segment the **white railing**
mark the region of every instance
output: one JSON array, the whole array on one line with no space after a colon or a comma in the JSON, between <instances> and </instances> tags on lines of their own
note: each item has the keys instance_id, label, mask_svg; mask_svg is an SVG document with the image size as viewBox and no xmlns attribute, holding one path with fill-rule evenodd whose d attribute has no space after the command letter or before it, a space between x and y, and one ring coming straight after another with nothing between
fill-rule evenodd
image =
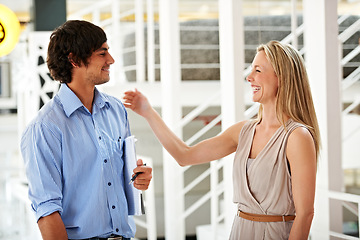
<instances>
[{"instance_id":1,"label":"white railing","mask_svg":"<svg viewBox=\"0 0 360 240\"><path fill-rule=\"evenodd\" d=\"M347 209L355 215L358 219L358 223L357 228L359 232L360 226L360 214L359 216L360 197L359 195L333 191L329 191L328 194L329 199L337 200L342 202L343 207ZM360 19L359 19L341 33L339 35L339 49L341 53L343 49L343 44L360 29ZM360 67L357 67L354 71L349 74L346 78L341 81L341 87L343 91L349 88L359 81L360 77ZM355 57L359 55L360 51L360 47L357 46L345 56L341 57L340 64L342 68L347 66L348 63ZM352 103L342 111L343 118L347 115L353 110L360 104L360 97L355 97ZM336 237L336 238L353 240L360 238L333 231L329 231L329 237ZM346 20L350 16L345 15L340 17L338 21L339 24ZM349 203L355 203L358 205L355 209L353 205ZM358 129L354 129L352 133L360 131ZM343 141L345 140L343 137Z\"/></svg>"},{"instance_id":2,"label":"white railing","mask_svg":"<svg viewBox=\"0 0 360 240\"><path fill-rule=\"evenodd\" d=\"M101 11L105 8L107 8L110 6L112 6L113 2L112 0L104 0L102 1L98 1L93 4L89 5L89 6L75 12L67 15L67 19L69 20L84 19L84 16L88 15L92 15L92 19L91 21L95 24L99 24L100 20Z\"/></svg>"},{"instance_id":3,"label":"white railing","mask_svg":"<svg viewBox=\"0 0 360 240\"><path fill-rule=\"evenodd\" d=\"M339 40L339 48L341 52L343 48L343 44L351 37L356 33L359 31L360 27L360 19L359 19L341 33L340 33L338 38ZM360 67L358 67L342 81L342 90L345 90L350 87L357 82L360 78ZM355 57L359 55L360 51L360 46L357 46L345 56L343 57L342 58L340 62L342 67L345 67L347 63L348 63ZM340 18L339 17L339 22L341 19L341 22L346 20L349 16L347 15Z\"/></svg>"},{"instance_id":4,"label":"white railing","mask_svg":"<svg viewBox=\"0 0 360 240\"><path fill-rule=\"evenodd\" d=\"M342 81L342 89L343 91L349 88L354 84L359 81L360 77L360 67L358 67L343 80Z\"/></svg>"},{"instance_id":5,"label":"white railing","mask_svg":"<svg viewBox=\"0 0 360 240\"><path fill-rule=\"evenodd\" d=\"M355 99L349 106L344 109L342 113L343 115L344 116L348 114L357 107L360 103L360 97L359 97Z\"/></svg>"},{"instance_id":6,"label":"white railing","mask_svg":"<svg viewBox=\"0 0 360 240\"><path fill-rule=\"evenodd\" d=\"M354 203L358 204L359 207L360 205L360 196L358 195L345 193L341 192L329 191L328 194L329 199L338 200L338 201ZM342 239L347 239L352 240L359 239L358 237L354 237L341 233L330 231L329 235L335 237ZM358 229L360 229L360 225L359 208L358 206L356 217L357 215L358 221Z\"/></svg>"}]
</instances>

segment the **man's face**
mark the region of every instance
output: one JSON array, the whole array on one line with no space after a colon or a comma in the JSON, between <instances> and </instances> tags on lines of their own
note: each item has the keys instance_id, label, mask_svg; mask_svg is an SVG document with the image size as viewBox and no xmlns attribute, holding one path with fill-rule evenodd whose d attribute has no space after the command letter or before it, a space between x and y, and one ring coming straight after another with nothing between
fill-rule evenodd
<instances>
[{"instance_id":1,"label":"man's face","mask_svg":"<svg viewBox=\"0 0 360 240\"><path fill-rule=\"evenodd\" d=\"M91 56L88 60L88 65L86 66L82 65L81 67L84 68L84 77L87 81L88 82L93 84L96 85L102 84L108 82L110 79L109 73L110 65L114 63L114 60L108 51L109 47L107 43L105 41L101 47L93 52Z\"/></svg>"}]
</instances>

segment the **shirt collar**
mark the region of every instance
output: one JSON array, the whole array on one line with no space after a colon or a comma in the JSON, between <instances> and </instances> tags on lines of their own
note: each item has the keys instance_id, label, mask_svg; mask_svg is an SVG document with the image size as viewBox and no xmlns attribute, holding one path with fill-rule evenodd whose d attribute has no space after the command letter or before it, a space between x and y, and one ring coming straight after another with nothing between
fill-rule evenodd
<instances>
[{"instance_id":1,"label":"shirt collar","mask_svg":"<svg viewBox=\"0 0 360 240\"><path fill-rule=\"evenodd\" d=\"M63 106L65 113L68 117L79 108L84 106L80 100L72 90L64 83L62 83L58 95ZM100 108L106 107L109 108L110 106L108 98L103 94L96 89L98 88L95 88L94 101L94 105L96 105Z\"/></svg>"},{"instance_id":2,"label":"shirt collar","mask_svg":"<svg viewBox=\"0 0 360 240\"><path fill-rule=\"evenodd\" d=\"M98 90L95 86L94 100L94 104L92 105L95 105L99 107L100 108L106 107L109 108L110 106L110 102L108 98L109 97L99 91Z\"/></svg>"}]
</instances>

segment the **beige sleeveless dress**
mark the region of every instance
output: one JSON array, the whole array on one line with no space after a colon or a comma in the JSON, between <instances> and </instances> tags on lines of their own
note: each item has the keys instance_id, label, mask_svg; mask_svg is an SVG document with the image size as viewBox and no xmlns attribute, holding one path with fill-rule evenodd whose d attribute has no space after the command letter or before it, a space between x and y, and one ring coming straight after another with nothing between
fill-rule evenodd
<instances>
[{"instance_id":1,"label":"beige sleeveless dress","mask_svg":"<svg viewBox=\"0 0 360 240\"><path fill-rule=\"evenodd\" d=\"M290 119L286 123L285 128L282 126L276 131L262 151L258 155L251 164L247 170L246 167L255 131L255 128L258 123L257 121L248 121L243 127L239 136L239 143L235 154L233 171L234 193L234 202L238 204L238 209L244 212L257 214L278 215L295 215L295 209L292 195L290 170L287 163L286 152L287 139L291 132L298 127L305 127L305 126ZM293 221L285 222L259 222L251 221L235 216L230 237L231 240L248 240L271 239L281 240L282 239L288 239Z\"/></svg>"}]
</instances>

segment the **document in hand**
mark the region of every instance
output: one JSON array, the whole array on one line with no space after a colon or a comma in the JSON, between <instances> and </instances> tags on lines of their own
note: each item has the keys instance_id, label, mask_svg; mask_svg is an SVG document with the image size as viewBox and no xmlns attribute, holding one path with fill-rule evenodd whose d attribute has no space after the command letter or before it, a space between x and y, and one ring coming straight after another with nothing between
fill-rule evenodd
<instances>
[{"instance_id":1,"label":"document in hand","mask_svg":"<svg viewBox=\"0 0 360 240\"><path fill-rule=\"evenodd\" d=\"M137 162L135 147L136 138L134 136L130 136L125 139L124 144L125 164L124 169L125 185L124 183L126 197L127 197L129 215L141 215L143 214L142 199L141 191L137 189L132 185L134 184L127 184L131 179L133 173L133 169L137 167L136 161Z\"/></svg>"}]
</instances>

